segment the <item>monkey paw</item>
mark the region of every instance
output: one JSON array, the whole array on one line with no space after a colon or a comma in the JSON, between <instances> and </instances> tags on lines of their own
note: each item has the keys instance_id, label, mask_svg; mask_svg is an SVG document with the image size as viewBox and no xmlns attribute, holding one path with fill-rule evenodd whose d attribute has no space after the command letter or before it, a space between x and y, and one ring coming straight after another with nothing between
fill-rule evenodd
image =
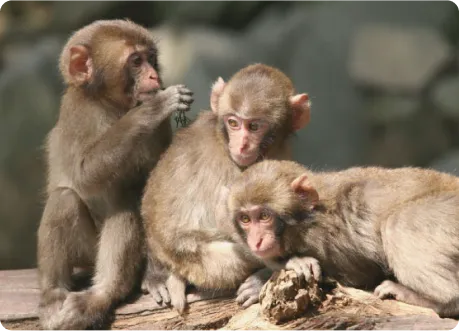
<instances>
[{"instance_id":1,"label":"monkey paw","mask_svg":"<svg viewBox=\"0 0 459 331\"><path fill-rule=\"evenodd\" d=\"M262 288L273 272L269 268L265 268L256 272L247 278L240 286L237 292L236 302L244 308L246 308L259 301L259 295Z\"/></svg>"},{"instance_id":2,"label":"monkey paw","mask_svg":"<svg viewBox=\"0 0 459 331\"><path fill-rule=\"evenodd\" d=\"M40 319L43 329L53 329L53 317L60 311L65 300L69 292L67 290L59 288L44 290L41 296L39 306L39 313Z\"/></svg>"},{"instance_id":3,"label":"monkey paw","mask_svg":"<svg viewBox=\"0 0 459 331\"><path fill-rule=\"evenodd\" d=\"M145 277L142 283L142 289L144 292L148 292L159 305L165 304L169 305L171 302L170 296L166 284L166 279L161 279L150 277Z\"/></svg>"},{"instance_id":4,"label":"monkey paw","mask_svg":"<svg viewBox=\"0 0 459 331\"><path fill-rule=\"evenodd\" d=\"M294 257L286 262L285 268L289 270L293 270L300 276L304 276L305 280L308 281L312 278L318 281L321 279L321 268L318 260L314 258L310 257Z\"/></svg>"},{"instance_id":5,"label":"monkey paw","mask_svg":"<svg viewBox=\"0 0 459 331\"><path fill-rule=\"evenodd\" d=\"M389 280L384 280L380 285L375 288L374 293L378 298L382 299L386 299L391 298L401 301L406 301L405 295L406 293L406 289L404 286Z\"/></svg>"},{"instance_id":6,"label":"monkey paw","mask_svg":"<svg viewBox=\"0 0 459 331\"><path fill-rule=\"evenodd\" d=\"M70 329L79 330L91 327L101 328L105 317L110 305L110 302L106 296L96 294L90 290L86 291L80 292L71 292L64 301L61 309L54 317L49 320L49 329Z\"/></svg>"},{"instance_id":7,"label":"monkey paw","mask_svg":"<svg viewBox=\"0 0 459 331\"><path fill-rule=\"evenodd\" d=\"M163 91L160 91L160 96L164 97L165 106L164 110L170 114L176 111L187 111L191 108L191 103L194 101L193 96L193 92L187 88L183 85L175 85L167 88Z\"/></svg>"}]
</instances>

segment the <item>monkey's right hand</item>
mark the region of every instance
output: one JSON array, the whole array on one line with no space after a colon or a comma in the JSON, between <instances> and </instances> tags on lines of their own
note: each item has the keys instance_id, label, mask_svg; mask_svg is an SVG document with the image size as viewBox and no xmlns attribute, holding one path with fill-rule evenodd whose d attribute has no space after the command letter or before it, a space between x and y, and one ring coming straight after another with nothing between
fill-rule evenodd
<instances>
[{"instance_id":1,"label":"monkey's right hand","mask_svg":"<svg viewBox=\"0 0 459 331\"><path fill-rule=\"evenodd\" d=\"M156 302L160 305L170 305L171 301L168 289L166 283L169 276L169 272L164 269L156 269L155 272L146 272L145 276L142 283L142 291L150 294Z\"/></svg>"},{"instance_id":2,"label":"monkey's right hand","mask_svg":"<svg viewBox=\"0 0 459 331\"><path fill-rule=\"evenodd\" d=\"M183 313L186 307L186 280L174 274L163 268L156 266L155 271L153 272L147 272L142 283L142 290L149 293L160 306L165 305L174 307L180 314Z\"/></svg>"},{"instance_id":3,"label":"monkey's right hand","mask_svg":"<svg viewBox=\"0 0 459 331\"><path fill-rule=\"evenodd\" d=\"M300 276L304 276L305 280L308 281L313 277L316 281L320 281L321 277L321 268L318 260L312 257L292 257L286 262L285 268L289 270L293 270Z\"/></svg>"},{"instance_id":4,"label":"monkey's right hand","mask_svg":"<svg viewBox=\"0 0 459 331\"><path fill-rule=\"evenodd\" d=\"M188 111L190 108L193 101L193 92L184 85L176 85L168 87L164 90L158 91L156 96L162 104L162 110L167 116L171 114L176 111Z\"/></svg>"}]
</instances>

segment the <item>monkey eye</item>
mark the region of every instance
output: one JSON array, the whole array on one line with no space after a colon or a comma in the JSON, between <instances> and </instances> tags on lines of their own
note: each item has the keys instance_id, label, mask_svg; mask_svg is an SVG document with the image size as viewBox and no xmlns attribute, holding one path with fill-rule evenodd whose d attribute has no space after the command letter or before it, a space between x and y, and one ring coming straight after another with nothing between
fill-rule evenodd
<instances>
[{"instance_id":1,"label":"monkey eye","mask_svg":"<svg viewBox=\"0 0 459 331\"><path fill-rule=\"evenodd\" d=\"M141 56L138 54L133 54L131 57L130 62L136 67L140 67L143 61Z\"/></svg>"},{"instance_id":2,"label":"monkey eye","mask_svg":"<svg viewBox=\"0 0 459 331\"><path fill-rule=\"evenodd\" d=\"M228 125L232 128L237 128L239 125L238 121L237 121L234 119L228 119L227 124L228 122Z\"/></svg>"},{"instance_id":3,"label":"monkey eye","mask_svg":"<svg viewBox=\"0 0 459 331\"><path fill-rule=\"evenodd\" d=\"M260 123L255 122L251 122L249 125L249 130L253 132L257 131L258 130L260 125L258 124Z\"/></svg>"},{"instance_id":4,"label":"monkey eye","mask_svg":"<svg viewBox=\"0 0 459 331\"><path fill-rule=\"evenodd\" d=\"M248 215L243 214L242 216L241 214L239 221L240 219L240 222L244 224L248 224L250 221L250 219Z\"/></svg>"},{"instance_id":5,"label":"monkey eye","mask_svg":"<svg viewBox=\"0 0 459 331\"><path fill-rule=\"evenodd\" d=\"M265 221L270 219L271 215L268 212L264 211L262 212L261 212L259 216L261 218L259 219Z\"/></svg>"},{"instance_id":6,"label":"monkey eye","mask_svg":"<svg viewBox=\"0 0 459 331\"><path fill-rule=\"evenodd\" d=\"M153 53L149 55L148 58L148 62L152 65L154 65L152 66L156 65L156 55Z\"/></svg>"}]
</instances>

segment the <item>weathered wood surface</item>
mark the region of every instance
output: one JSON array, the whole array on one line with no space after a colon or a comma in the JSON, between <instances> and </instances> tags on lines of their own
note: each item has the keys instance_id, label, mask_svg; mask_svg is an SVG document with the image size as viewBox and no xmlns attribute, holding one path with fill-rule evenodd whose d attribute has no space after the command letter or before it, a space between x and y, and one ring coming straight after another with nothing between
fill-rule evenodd
<instances>
[{"instance_id":1,"label":"weathered wood surface","mask_svg":"<svg viewBox=\"0 0 459 331\"><path fill-rule=\"evenodd\" d=\"M234 330L253 329L261 330L266 329L278 330L287 329L367 329L432 330L451 330L457 326L458 321L451 319L441 319L432 310L413 306L390 300L380 300L366 292L349 288L338 287L324 302L318 311L308 313L304 316L285 324L277 325L271 324L261 316L259 304L244 310L239 307L230 296L209 299L214 293L189 294L188 299L192 302L188 311L183 317L171 309L159 307L150 297L145 295L117 309L115 319L111 326L112 329L230 329ZM37 316L38 290L36 270L17 270L15 271L0 271L0 320L6 329L39 329Z\"/></svg>"}]
</instances>

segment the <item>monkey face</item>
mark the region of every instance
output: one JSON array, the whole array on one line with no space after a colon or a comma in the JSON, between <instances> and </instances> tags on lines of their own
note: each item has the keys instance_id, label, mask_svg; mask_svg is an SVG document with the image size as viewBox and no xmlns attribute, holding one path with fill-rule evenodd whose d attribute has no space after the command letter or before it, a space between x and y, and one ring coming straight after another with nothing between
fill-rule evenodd
<instances>
[{"instance_id":1,"label":"monkey face","mask_svg":"<svg viewBox=\"0 0 459 331\"><path fill-rule=\"evenodd\" d=\"M241 209L237 214L235 218L236 226L240 229L247 244L252 252L257 256L263 259L267 259L277 257L282 255L281 245L277 235L276 226L278 221L274 212L267 208L259 205Z\"/></svg>"},{"instance_id":2,"label":"monkey face","mask_svg":"<svg viewBox=\"0 0 459 331\"><path fill-rule=\"evenodd\" d=\"M130 76L132 93L133 96L136 101L143 101L151 97L151 94L160 88L160 81L157 66L157 57L155 48L151 47L150 49L141 49L143 48L132 49L127 59L126 64Z\"/></svg>"},{"instance_id":3,"label":"monkey face","mask_svg":"<svg viewBox=\"0 0 459 331\"><path fill-rule=\"evenodd\" d=\"M228 146L230 155L234 162L235 162L240 166L246 167L251 165L257 161L260 155L260 145L269 129L269 125L266 121L259 119L245 118L235 115L225 115L223 118L226 129L228 133Z\"/></svg>"}]
</instances>

